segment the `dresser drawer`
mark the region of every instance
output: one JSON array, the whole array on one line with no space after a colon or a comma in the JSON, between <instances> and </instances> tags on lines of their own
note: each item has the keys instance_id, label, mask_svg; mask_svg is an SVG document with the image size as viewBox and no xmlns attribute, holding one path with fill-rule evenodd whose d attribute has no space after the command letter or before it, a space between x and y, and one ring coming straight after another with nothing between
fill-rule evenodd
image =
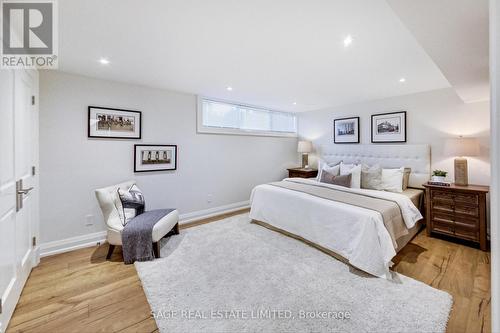
<instances>
[{"instance_id":1,"label":"dresser drawer","mask_svg":"<svg viewBox=\"0 0 500 333\"><path fill-rule=\"evenodd\" d=\"M455 193L453 197L454 197L455 204L460 205L458 204L478 205L479 203L479 197L477 194L469 193L464 193L458 192L460 193Z\"/></svg>"},{"instance_id":2,"label":"dresser drawer","mask_svg":"<svg viewBox=\"0 0 500 333\"><path fill-rule=\"evenodd\" d=\"M452 224L444 223L434 220L433 219L432 224L433 224L432 231L448 235L454 235L454 225Z\"/></svg>"},{"instance_id":3,"label":"dresser drawer","mask_svg":"<svg viewBox=\"0 0 500 333\"><path fill-rule=\"evenodd\" d=\"M317 170L313 169L312 169L292 168L291 169L287 169L289 173L288 177L291 178L312 178L316 177L318 173Z\"/></svg>"},{"instance_id":4,"label":"dresser drawer","mask_svg":"<svg viewBox=\"0 0 500 333\"><path fill-rule=\"evenodd\" d=\"M302 173L291 171L289 173L289 178L304 178L304 174Z\"/></svg>"},{"instance_id":5,"label":"dresser drawer","mask_svg":"<svg viewBox=\"0 0 500 333\"><path fill-rule=\"evenodd\" d=\"M475 206L470 206L458 204L454 207L454 211L458 218L462 217L462 216L466 218L469 217L479 217L479 207Z\"/></svg>"},{"instance_id":6,"label":"dresser drawer","mask_svg":"<svg viewBox=\"0 0 500 333\"><path fill-rule=\"evenodd\" d=\"M431 190L431 200L434 201L438 201L444 203L453 204L454 202L452 194L446 191L433 190L432 192Z\"/></svg>"},{"instance_id":7,"label":"dresser drawer","mask_svg":"<svg viewBox=\"0 0 500 333\"><path fill-rule=\"evenodd\" d=\"M479 239L479 229L478 225L474 225L466 224L460 222L456 222L455 225L454 231L455 235L460 237L463 238L474 241L478 241Z\"/></svg>"},{"instance_id":8,"label":"dresser drawer","mask_svg":"<svg viewBox=\"0 0 500 333\"><path fill-rule=\"evenodd\" d=\"M479 219L477 218L465 216L460 216L456 215L454 219L455 223L465 225L478 227L480 223Z\"/></svg>"},{"instance_id":9,"label":"dresser drawer","mask_svg":"<svg viewBox=\"0 0 500 333\"><path fill-rule=\"evenodd\" d=\"M432 215L432 225L433 231L434 231L451 235L455 234L454 233L454 220L453 215L434 212Z\"/></svg>"},{"instance_id":10,"label":"dresser drawer","mask_svg":"<svg viewBox=\"0 0 500 333\"><path fill-rule=\"evenodd\" d=\"M454 209L455 207L453 201L437 200L433 200L432 203L432 210L436 211L437 212L450 213L450 214L454 213Z\"/></svg>"},{"instance_id":11,"label":"dresser drawer","mask_svg":"<svg viewBox=\"0 0 500 333\"><path fill-rule=\"evenodd\" d=\"M453 214L448 214L435 211L432 214L432 220L439 223L448 224L453 224L455 220Z\"/></svg>"}]
</instances>

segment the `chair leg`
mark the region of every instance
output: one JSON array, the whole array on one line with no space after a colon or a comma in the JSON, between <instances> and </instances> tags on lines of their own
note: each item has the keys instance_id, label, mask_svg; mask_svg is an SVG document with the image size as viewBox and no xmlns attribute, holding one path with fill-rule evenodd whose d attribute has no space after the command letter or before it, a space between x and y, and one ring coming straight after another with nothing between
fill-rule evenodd
<instances>
[{"instance_id":1,"label":"chair leg","mask_svg":"<svg viewBox=\"0 0 500 333\"><path fill-rule=\"evenodd\" d=\"M173 235L178 235L180 234L180 230L179 225L177 222L172 229L164 236L163 237L163 238L167 238Z\"/></svg>"},{"instance_id":2,"label":"chair leg","mask_svg":"<svg viewBox=\"0 0 500 333\"><path fill-rule=\"evenodd\" d=\"M155 258L160 258L160 241L156 242L154 242L153 245L153 250Z\"/></svg>"},{"instance_id":3,"label":"chair leg","mask_svg":"<svg viewBox=\"0 0 500 333\"><path fill-rule=\"evenodd\" d=\"M107 260L111 259L111 257L115 248L115 245L113 245L109 244L108 252L106 258Z\"/></svg>"}]
</instances>

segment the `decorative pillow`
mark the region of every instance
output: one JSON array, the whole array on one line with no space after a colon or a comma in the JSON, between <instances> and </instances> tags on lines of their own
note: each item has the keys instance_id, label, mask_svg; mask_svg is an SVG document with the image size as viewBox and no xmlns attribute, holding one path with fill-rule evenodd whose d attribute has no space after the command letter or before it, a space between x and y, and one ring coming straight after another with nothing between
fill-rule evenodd
<instances>
[{"instance_id":1,"label":"decorative pillow","mask_svg":"<svg viewBox=\"0 0 500 333\"><path fill-rule=\"evenodd\" d=\"M370 189L379 190L381 189L382 175L382 168L377 164L370 167L364 163L361 168L361 188L366 189Z\"/></svg>"},{"instance_id":2,"label":"decorative pillow","mask_svg":"<svg viewBox=\"0 0 500 333\"><path fill-rule=\"evenodd\" d=\"M340 175L343 175L352 174L351 183L351 188L355 188L357 189L361 188L361 165L349 164L344 164L342 161L340 164Z\"/></svg>"},{"instance_id":3,"label":"decorative pillow","mask_svg":"<svg viewBox=\"0 0 500 333\"><path fill-rule=\"evenodd\" d=\"M335 175L326 171L327 170L323 170L322 176L320 181L324 183L328 183L330 184L337 185L349 188L351 184L352 174L342 175Z\"/></svg>"},{"instance_id":4,"label":"decorative pillow","mask_svg":"<svg viewBox=\"0 0 500 333\"><path fill-rule=\"evenodd\" d=\"M118 189L117 192L119 200L117 202L117 209L119 213L121 221L124 226L132 219L138 215L142 214L145 209L145 202L144 197L141 190L134 184L127 190Z\"/></svg>"},{"instance_id":5,"label":"decorative pillow","mask_svg":"<svg viewBox=\"0 0 500 333\"><path fill-rule=\"evenodd\" d=\"M404 168L397 169L382 169L382 184L381 189L387 191L399 193L403 192L403 180Z\"/></svg>"},{"instance_id":6,"label":"decorative pillow","mask_svg":"<svg viewBox=\"0 0 500 333\"><path fill-rule=\"evenodd\" d=\"M340 163L335 165L330 165L325 162L326 161L320 160L319 165L319 170L317 178L318 181L321 181L321 178L323 170L324 170L334 175L335 176L339 175L340 171Z\"/></svg>"},{"instance_id":7,"label":"decorative pillow","mask_svg":"<svg viewBox=\"0 0 500 333\"><path fill-rule=\"evenodd\" d=\"M404 168L403 183L403 191L407 189L409 185L409 180L411 172L411 168Z\"/></svg>"}]
</instances>

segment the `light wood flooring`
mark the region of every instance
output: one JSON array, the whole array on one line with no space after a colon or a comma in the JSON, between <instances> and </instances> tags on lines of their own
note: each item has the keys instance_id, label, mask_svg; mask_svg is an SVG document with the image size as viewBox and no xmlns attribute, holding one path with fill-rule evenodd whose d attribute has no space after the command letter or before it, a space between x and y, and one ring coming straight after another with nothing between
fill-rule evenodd
<instances>
[{"instance_id":1,"label":"light wood flooring","mask_svg":"<svg viewBox=\"0 0 500 333\"><path fill-rule=\"evenodd\" d=\"M106 261L107 244L92 247L43 258L39 266L34 268L27 282L8 328L7 332L158 332L155 322L151 316L150 309L134 266L123 264L120 250L116 250L111 260ZM422 231L418 236L399 253L395 259L394 270L398 272L450 293L455 300L448 325L448 332L490 332L490 254L470 247L426 236ZM195 223L189 227L218 220L237 213L233 213Z\"/></svg>"}]
</instances>

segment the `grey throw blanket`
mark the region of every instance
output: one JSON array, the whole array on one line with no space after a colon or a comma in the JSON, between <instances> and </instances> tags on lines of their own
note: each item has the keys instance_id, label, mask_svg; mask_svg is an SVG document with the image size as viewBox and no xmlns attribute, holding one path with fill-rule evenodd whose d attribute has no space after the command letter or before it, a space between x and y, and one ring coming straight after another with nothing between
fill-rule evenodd
<instances>
[{"instance_id":1,"label":"grey throw blanket","mask_svg":"<svg viewBox=\"0 0 500 333\"><path fill-rule=\"evenodd\" d=\"M131 264L137 261L149 261L154 259L152 240L152 231L155 224L175 209L159 209L145 212L135 217L126 224L122 232L123 254L125 264Z\"/></svg>"},{"instance_id":2,"label":"grey throw blanket","mask_svg":"<svg viewBox=\"0 0 500 333\"><path fill-rule=\"evenodd\" d=\"M397 247L397 239L404 235L408 235L408 230L405 224L400 206L396 201L390 199L382 198L363 193L355 193L341 187L336 188L332 188L322 184L315 184L304 182L300 179L293 178L279 182L270 183L270 185L305 193L328 200L340 202L360 207L378 212L381 214L384 224L392 240L395 250Z\"/></svg>"}]
</instances>

